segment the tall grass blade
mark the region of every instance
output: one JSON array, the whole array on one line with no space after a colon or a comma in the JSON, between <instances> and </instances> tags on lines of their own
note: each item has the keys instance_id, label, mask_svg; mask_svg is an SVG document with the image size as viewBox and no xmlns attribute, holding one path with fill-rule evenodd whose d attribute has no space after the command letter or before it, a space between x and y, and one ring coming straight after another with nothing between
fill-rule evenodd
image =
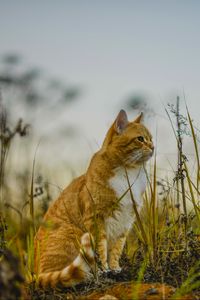
<instances>
[{"instance_id":1,"label":"tall grass blade","mask_svg":"<svg viewBox=\"0 0 200 300\"><path fill-rule=\"evenodd\" d=\"M152 214L152 238L153 252L154 262L156 262L157 252L157 237L157 219L158 217L156 213L156 189L157 185L156 172L156 155L155 153L154 164L153 181L153 188L151 200Z\"/></svg>"},{"instance_id":2,"label":"tall grass blade","mask_svg":"<svg viewBox=\"0 0 200 300\"><path fill-rule=\"evenodd\" d=\"M127 170L125 167L125 171L128 184L129 189L132 202L134 211L136 216L136 219L138 223L139 227L140 228L144 243L147 247L148 244L148 241L147 236L144 229L140 216L138 212L137 207L133 194L131 187L131 186Z\"/></svg>"},{"instance_id":3,"label":"tall grass blade","mask_svg":"<svg viewBox=\"0 0 200 300\"><path fill-rule=\"evenodd\" d=\"M148 260L146 256L138 272L138 277L136 283L134 283L134 289L132 293L132 298L130 298L136 300L139 299L139 289L141 285L142 280L143 280L144 275L148 262Z\"/></svg>"},{"instance_id":4,"label":"tall grass blade","mask_svg":"<svg viewBox=\"0 0 200 300\"><path fill-rule=\"evenodd\" d=\"M192 121L187 105L186 106L187 114L188 118L191 131L194 145L196 158L197 160L197 190L199 190L200 173L200 160L199 156L197 140Z\"/></svg>"},{"instance_id":5,"label":"tall grass blade","mask_svg":"<svg viewBox=\"0 0 200 300\"><path fill-rule=\"evenodd\" d=\"M200 226L200 216L199 209L196 203L194 194L192 185L188 170L188 168L186 162L184 162L184 166L187 179L190 192L191 196L191 198L195 212L196 216L198 220Z\"/></svg>"}]
</instances>

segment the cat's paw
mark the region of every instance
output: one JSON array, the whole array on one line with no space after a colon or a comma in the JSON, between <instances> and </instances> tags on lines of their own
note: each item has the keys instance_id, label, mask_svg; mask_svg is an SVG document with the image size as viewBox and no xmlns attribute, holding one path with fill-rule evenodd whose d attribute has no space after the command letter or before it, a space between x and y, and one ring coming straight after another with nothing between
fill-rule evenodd
<instances>
[{"instance_id":1,"label":"cat's paw","mask_svg":"<svg viewBox=\"0 0 200 300\"><path fill-rule=\"evenodd\" d=\"M112 271L111 269L107 268L103 270L103 273L107 274L108 273Z\"/></svg>"},{"instance_id":2,"label":"cat's paw","mask_svg":"<svg viewBox=\"0 0 200 300\"><path fill-rule=\"evenodd\" d=\"M111 263L109 266L112 272L115 273L119 273L123 270L122 269L118 263Z\"/></svg>"},{"instance_id":3,"label":"cat's paw","mask_svg":"<svg viewBox=\"0 0 200 300\"><path fill-rule=\"evenodd\" d=\"M112 269L109 269L101 271L100 276L103 279L108 280L112 279L110 280L115 280L121 276L121 269L114 270Z\"/></svg>"},{"instance_id":4,"label":"cat's paw","mask_svg":"<svg viewBox=\"0 0 200 300\"><path fill-rule=\"evenodd\" d=\"M107 264L106 262L104 266L103 264L103 270L106 270L104 271L109 270L108 262Z\"/></svg>"},{"instance_id":5,"label":"cat's paw","mask_svg":"<svg viewBox=\"0 0 200 300\"><path fill-rule=\"evenodd\" d=\"M111 271L117 274L121 272L122 270L122 268L121 267L117 267L119 268L111 269Z\"/></svg>"},{"instance_id":6,"label":"cat's paw","mask_svg":"<svg viewBox=\"0 0 200 300\"><path fill-rule=\"evenodd\" d=\"M103 266L102 263L100 269L102 273L105 273L110 271L110 269L108 265L108 263L105 263Z\"/></svg>"},{"instance_id":7,"label":"cat's paw","mask_svg":"<svg viewBox=\"0 0 200 300\"><path fill-rule=\"evenodd\" d=\"M107 274L112 271L108 268L102 268L104 269L100 269L98 270L98 274L102 276L103 274Z\"/></svg>"}]
</instances>

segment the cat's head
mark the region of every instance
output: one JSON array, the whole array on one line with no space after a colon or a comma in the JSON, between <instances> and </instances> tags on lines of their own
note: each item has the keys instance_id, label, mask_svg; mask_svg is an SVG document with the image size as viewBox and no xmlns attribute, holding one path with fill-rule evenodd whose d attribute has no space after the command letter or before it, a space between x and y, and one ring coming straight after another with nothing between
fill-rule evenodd
<instances>
[{"instance_id":1,"label":"cat's head","mask_svg":"<svg viewBox=\"0 0 200 300\"><path fill-rule=\"evenodd\" d=\"M126 112L123 110L121 110L118 115L108 132L104 141L102 148L103 152L105 151L109 157L114 159L120 163L118 164L123 164L128 167L133 166L137 164L141 164L145 162L153 155L154 147L151 134L149 131L142 123L143 114L142 113L133 121L129 123Z\"/></svg>"}]
</instances>

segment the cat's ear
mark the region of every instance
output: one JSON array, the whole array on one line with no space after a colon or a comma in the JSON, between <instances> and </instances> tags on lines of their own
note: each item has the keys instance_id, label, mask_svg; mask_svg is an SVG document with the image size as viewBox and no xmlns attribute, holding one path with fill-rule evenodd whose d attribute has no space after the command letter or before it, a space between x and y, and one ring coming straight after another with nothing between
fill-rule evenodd
<instances>
[{"instance_id":1,"label":"cat's ear","mask_svg":"<svg viewBox=\"0 0 200 300\"><path fill-rule=\"evenodd\" d=\"M125 130L128 124L128 120L126 112L124 110L120 110L120 111L114 123L114 128L117 133L120 134Z\"/></svg>"},{"instance_id":2,"label":"cat's ear","mask_svg":"<svg viewBox=\"0 0 200 300\"><path fill-rule=\"evenodd\" d=\"M123 110L121 110L118 115L114 122L110 128L107 133L104 141L102 146L102 150L106 149L107 147L111 142L113 138L113 136L117 134L118 135L122 133L124 133L123 132L127 126L129 122L128 121L127 115L125 111Z\"/></svg>"},{"instance_id":3,"label":"cat's ear","mask_svg":"<svg viewBox=\"0 0 200 300\"><path fill-rule=\"evenodd\" d=\"M144 115L142 111L138 117L137 115L137 118L132 122L137 123L141 123L143 121Z\"/></svg>"}]
</instances>

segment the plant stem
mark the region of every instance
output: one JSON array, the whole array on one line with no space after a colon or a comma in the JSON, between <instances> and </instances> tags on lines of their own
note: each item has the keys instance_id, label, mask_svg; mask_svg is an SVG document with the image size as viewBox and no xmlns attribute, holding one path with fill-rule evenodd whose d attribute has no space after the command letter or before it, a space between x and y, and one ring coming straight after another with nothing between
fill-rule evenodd
<instances>
[{"instance_id":1,"label":"plant stem","mask_svg":"<svg viewBox=\"0 0 200 300\"><path fill-rule=\"evenodd\" d=\"M179 151L178 158L178 164L179 162L178 169L178 175L180 176L181 188L182 192L182 196L184 215L184 220L185 232L185 236L186 238L188 223L187 215L186 198L185 192L184 177L185 177L183 173L184 158L183 153L183 145L181 131L180 111L180 99L181 98L177 97L177 115L176 113L177 121L177 135L178 153Z\"/></svg>"}]
</instances>

